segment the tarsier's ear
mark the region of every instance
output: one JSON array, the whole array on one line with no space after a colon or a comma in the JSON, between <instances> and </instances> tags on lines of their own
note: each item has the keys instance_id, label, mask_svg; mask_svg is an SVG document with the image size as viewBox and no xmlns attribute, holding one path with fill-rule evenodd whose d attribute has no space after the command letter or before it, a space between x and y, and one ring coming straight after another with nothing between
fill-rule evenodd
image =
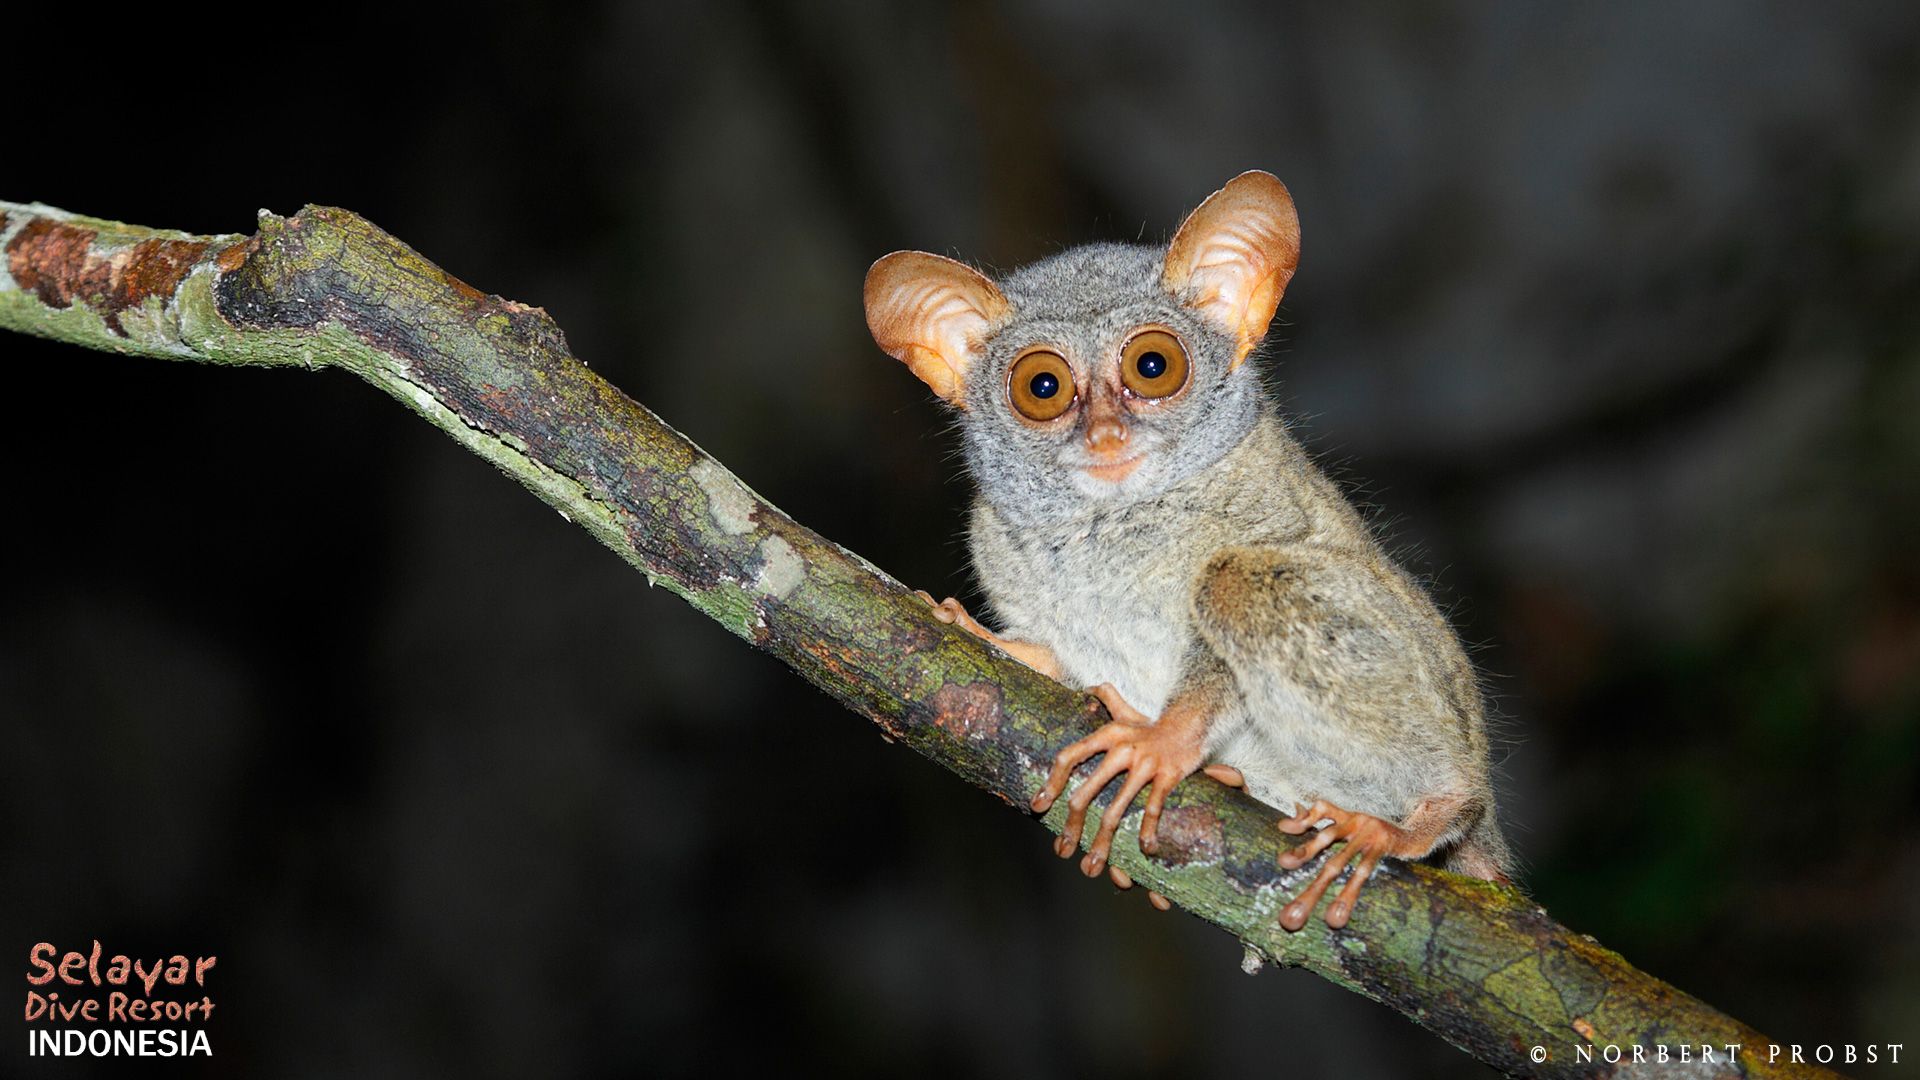
<instances>
[{"instance_id":1,"label":"tarsier's ear","mask_svg":"<svg viewBox=\"0 0 1920 1080\"><path fill-rule=\"evenodd\" d=\"M985 276L958 261L922 252L905 251L892 253L875 262L865 278L864 299L868 327L882 350L905 363L913 373L950 404L961 406L968 368L977 360L979 345L987 330L1007 313L1010 304Z\"/></svg>"},{"instance_id":2,"label":"tarsier's ear","mask_svg":"<svg viewBox=\"0 0 1920 1080\"><path fill-rule=\"evenodd\" d=\"M1297 216L1288 191L1278 179L1264 171L1249 171L1234 178L1195 209L1178 228L1166 255L1162 284L1173 294L1188 297L1191 305L1213 319L1238 340L1234 364L1243 361L1265 334L1298 261L1300 236Z\"/></svg>"}]
</instances>

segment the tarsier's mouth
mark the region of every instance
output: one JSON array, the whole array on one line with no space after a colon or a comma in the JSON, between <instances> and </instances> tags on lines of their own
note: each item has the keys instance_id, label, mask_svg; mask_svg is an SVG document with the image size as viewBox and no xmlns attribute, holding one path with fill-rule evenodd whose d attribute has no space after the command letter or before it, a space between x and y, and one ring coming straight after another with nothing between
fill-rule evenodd
<instances>
[{"instance_id":1,"label":"tarsier's mouth","mask_svg":"<svg viewBox=\"0 0 1920 1080\"><path fill-rule=\"evenodd\" d=\"M1144 460L1146 455L1142 453L1121 461L1097 465L1087 465L1082 467L1084 472L1095 479L1111 483L1118 484L1131 475Z\"/></svg>"}]
</instances>

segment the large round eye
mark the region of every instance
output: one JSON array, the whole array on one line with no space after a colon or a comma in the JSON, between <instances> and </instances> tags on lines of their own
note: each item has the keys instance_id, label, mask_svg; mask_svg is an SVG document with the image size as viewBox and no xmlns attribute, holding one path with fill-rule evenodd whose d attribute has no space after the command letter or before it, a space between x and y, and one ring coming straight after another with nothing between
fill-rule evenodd
<instances>
[{"instance_id":1,"label":"large round eye","mask_svg":"<svg viewBox=\"0 0 1920 1080\"><path fill-rule=\"evenodd\" d=\"M1126 343L1121 356L1121 377L1126 388L1141 398L1164 398L1184 387L1188 377L1188 359L1181 342L1171 333L1163 330L1149 329L1137 334Z\"/></svg>"},{"instance_id":2,"label":"large round eye","mask_svg":"<svg viewBox=\"0 0 1920 1080\"><path fill-rule=\"evenodd\" d=\"M1012 405L1022 416L1035 421L1051 420L1065 413L1075 400L1075 388L1071 369L1063 357L1051 351L1037 350L1021 355L1012 366L1009 378L1009 393Z\"/></svg>"}]
</instances>

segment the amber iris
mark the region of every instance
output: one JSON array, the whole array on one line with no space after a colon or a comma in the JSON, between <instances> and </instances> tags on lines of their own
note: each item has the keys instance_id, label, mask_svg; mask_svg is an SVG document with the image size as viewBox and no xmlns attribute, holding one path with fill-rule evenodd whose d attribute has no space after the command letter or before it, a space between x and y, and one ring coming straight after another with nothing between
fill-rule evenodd
<instances>
[{"instance_id":1,"label":"amber iris","mask_svg":"<svg viewBox=\"0 0 1920 1080\"><path fill-rule=\"evenodd\" d=\"M1065 413L1073 405L1075 390L1071 369L1063 357L1053 351L1037 350L1023 355L1016 360L1009 374L1009 394L1012 405L1020 415L1035 421L1051 420Z\"/></svg>"},{"instance_id":2,"label":"amber iris","mask_svg":"<svg viewBox=\"0 0 1920 1080\"><path fill-rule=\"evenodd\" d=\"M1130 392L1141 398L1164 398L1180 390L1187 383L1189 367L1187 355L1179 339L1170 332L1149 328L1129 339L1122 352L1120 370L1123 383Z\"/></svg>"}]
</instances>

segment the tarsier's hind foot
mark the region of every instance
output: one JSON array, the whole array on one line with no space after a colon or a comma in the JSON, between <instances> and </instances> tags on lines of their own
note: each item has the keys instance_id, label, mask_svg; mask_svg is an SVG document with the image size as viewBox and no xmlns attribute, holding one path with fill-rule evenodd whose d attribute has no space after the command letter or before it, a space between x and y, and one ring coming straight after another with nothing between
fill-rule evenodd
<instances>
[{"instance_id":1,"label":"tarsier's hind foot","mask_svg":"<svg viewBox=\"0 0 1920 1080\"><path fill-rule=\"evenodd\" d=\"M1299 837L1323 820L1331 823L1299 845L1280 854L1276 860L1283 869L1298 869L1339 841L1342 848L1330 855L1313 881L1280 915L1280 926L1293 932L1300 929L1333 882L1351 865L1352 875L1326 911L1326 922L1335 929L1346 926L1359 892L1383 858L1416 859L1426 858L1457 834L1462 823L1475 820L1484 804L1476 797L1450 794L1423 798L1400 826L1371 814L1349 811L1323 799L1277 824L1282 831ZM1498 863L1481 853L1477 857L1498 873Z\"/></svg>"},{"instance_id":2,"label":"tarsier's hind foot","mask_svg":"<svg viewBox=\"0 0 1920 1080\"><path fill-rule=\"evenodd\" d=\"M1397 825L1372 815L1347 811L1325 801L1316 801L1313 806L1277 823L1281 831L1300 836L1320 820L1332 822L1301 844L1282 852L1276 860L1283 869L1298 869L1335 843L1344 841L1340 849L1329 857L1313 881L1282 912L1279 919L1281 926L1290 931L1300 930L1329 887L1350 864L1353 873L1325 914L1326 924L1337 929L1346 926L1359 892L1384 857L1400 855L1407 845L1408 834Z\"/></svg>"}]
</instances>

